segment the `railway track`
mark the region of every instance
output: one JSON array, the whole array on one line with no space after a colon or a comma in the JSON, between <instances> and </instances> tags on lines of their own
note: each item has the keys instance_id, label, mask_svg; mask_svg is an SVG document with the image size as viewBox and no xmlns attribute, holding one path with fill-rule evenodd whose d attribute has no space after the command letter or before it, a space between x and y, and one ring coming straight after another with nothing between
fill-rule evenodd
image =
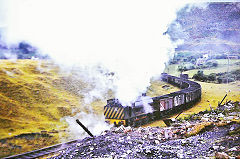
<instances>
[{"instance_id":1,"label":"railway track","mask_svg":"<svg viewBox=\"0 0 240 159\"><path fill-rule=\"evenodd\" d=\"M64 143L58 144L44 148L32 151L27 152L20 154L7 157L3 158L6 159L24 159L39 158L53 154L57 152L65 149L82 140L77 139L79 140L74 140Z\"/></svg>"}]
</instances>

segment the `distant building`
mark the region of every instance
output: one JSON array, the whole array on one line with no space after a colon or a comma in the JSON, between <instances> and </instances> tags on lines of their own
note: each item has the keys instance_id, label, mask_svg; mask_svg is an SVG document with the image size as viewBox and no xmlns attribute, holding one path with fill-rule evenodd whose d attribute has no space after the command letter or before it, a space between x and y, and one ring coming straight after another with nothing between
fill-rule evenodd
<instances>
[{"instance_id":1,"label":"distant building","mask_svg":"<svg viewBox=\"0 0 240 159\"><path fill-rule=\"evenodd\" d=\"M196 61L196 65L199 66L204 64L206 60L202 58L198 58Z\"/></svg>"},{"instance_id":2,"label":"distant building","mask_svg":"<svg viewBox=\"0 0 240 159\"><path fill-rule=\"evenodd\" d=\"M208 59L209 57L209 55L208 54L204 54L203 57L203 59Z\"/></svg>"},{"instance_id":3,"label":"distant building","mask_svg":"<svg viewBox=\"0 0 240 159\"><path fill-rule=\"evenodd\" d=\"M202 58L198 58L196 61L196 65L199 66L205 64L203 63L207 63L205 62L209 59L209 55L208 54L204 54Z\"/></svg>"}]
</instances>

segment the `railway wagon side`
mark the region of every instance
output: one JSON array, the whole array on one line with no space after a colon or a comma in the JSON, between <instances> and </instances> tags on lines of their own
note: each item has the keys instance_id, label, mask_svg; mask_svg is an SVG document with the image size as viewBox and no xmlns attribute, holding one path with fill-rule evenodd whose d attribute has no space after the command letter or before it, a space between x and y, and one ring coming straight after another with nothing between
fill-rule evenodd
<instances>
[{"instance_id":1,"label":"railway wagon side","mask_svg":"<svg viewBox=\"0 0 240 159\"><path fill-rule=\"evenodd\" d=\"M162 80L169 83L177 86L183 90L161 96L151 98L147 97L141 98L129 106L124 106L116 99L111 99L107 101L107 105L104 108L105 121L116 126L123 125L127 126L129 125L133 126L137 126L165 117L170 114L178 112L189 107L190 107L201 99L201 88L200 84L196 83L197 82L190 81L185 78L180 78L169 75L165 73L162 76ZM148 110L151 109L151 111Z\"/></svg>"}]
</instances>

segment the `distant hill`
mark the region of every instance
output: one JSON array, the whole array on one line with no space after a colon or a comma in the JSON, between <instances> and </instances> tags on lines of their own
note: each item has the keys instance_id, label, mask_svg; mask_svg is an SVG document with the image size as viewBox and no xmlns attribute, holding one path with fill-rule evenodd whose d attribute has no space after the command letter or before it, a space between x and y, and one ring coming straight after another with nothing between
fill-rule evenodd
<instances>
[{"instance_id":1,"label":"distant hill","mask_svg":"<svg viewBox=\"0 0 240 159\"><path fill-rule=\"evenodd\" d=\"M5 44L3 41L2 42L0 37L0 59L30 59L34 58L43 59L47 59L49 58L48 55L44 55L40 53L36 47L30 45L29 43L23 42L17 43L19 44L9 45Z\"/></svg>"},{"instance_id":2,"label":"distant hill","mask_svg":"<svg viewBox=\"0 0 240 159\"><path fill-rule=\"evenodd\" d=\"M225 3L209 3L207 7L194 7L191 9L187 6L178 12L176 21L173 22L166 33L168 33L173 41L176 41L181 39L185 42L177 47L176 52L181 52L186 51L190 52L215 53L221 53L240 54L240 3Z\"/></svg>"}]
</instances>

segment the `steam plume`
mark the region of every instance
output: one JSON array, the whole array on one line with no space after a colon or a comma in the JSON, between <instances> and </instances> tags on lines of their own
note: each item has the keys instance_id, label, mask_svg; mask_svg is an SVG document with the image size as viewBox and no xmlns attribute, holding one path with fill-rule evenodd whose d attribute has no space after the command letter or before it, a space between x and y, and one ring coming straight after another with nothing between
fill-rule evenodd
<instances>
[{"instance_id":1,"label":"steam plume","mask_svg":"<svg viewBox=\"0 0 240 159\"><path fill-rule=\"evenodd\" d=\"M7 32L6 41L11 42L26 41L38 47L44 52L49 54L57 62L69 66L77 65L90 67L97 64L101 65L114 72L117 78L114 83L116 90L116 96L121 101L127 103L134 101L139 94L144 91L149 84L149 80L153 76L161 73L164 68L164 63L168 61L168 55L174 48L168 36L163 34L167 29L168 25L175 19L175 13L179 7L184 4L177 1L172 1L166 4L159 1L114 1L106 0L102 1L92 0L88 1L70 0L38 0L34 1L30 0L9 0L4 2L7 7L7 17L6 28Z\"/></svg>"},{"instance_id":2,"label":"steam plume","mask_svg":"<svg viewBox=\"0 0 240 159\"><path fill-rule=\"evenodd\" d=\"M79 67L83 71L78 75L85 80L93 83L94 88L85 93L86 103L90 103L93 98L99 98L109 89L114 90L116 97L124 104L128 104L136 99L150 85L150 80L153 76L158 75L163 71L164 67L175 47L172 43L168 35L162 34L167 31L168 26L176 17L176 11L185 5L185 1L168 1L168 4L158 0L147 1L145 0L124 0L120 1L106 0L90 0L86 1L80 0L0 0L0 6L6 10L5 14L0 14L0 18L5 18L2 28L5 32L4 40L10 43L25 41L39 48L44 53L48 53L53 60L67 68ZM65 121L75 121L71 117L67 117ZM108 72L113 72L114 76L106 76ZM152 112L149 109L145 111Z\"/></svg>"}]
</instances>

